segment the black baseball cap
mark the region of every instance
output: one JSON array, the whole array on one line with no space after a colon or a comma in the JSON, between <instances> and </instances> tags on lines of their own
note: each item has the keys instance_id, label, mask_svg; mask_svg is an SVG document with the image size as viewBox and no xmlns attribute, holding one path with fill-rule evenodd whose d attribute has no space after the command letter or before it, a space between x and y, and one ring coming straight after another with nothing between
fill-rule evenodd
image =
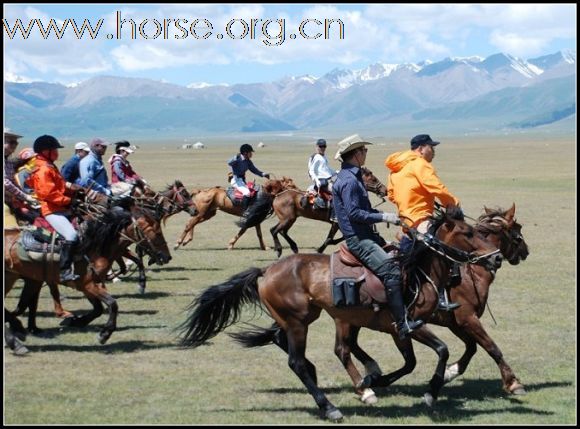
<instances>
[{"instance_id":1,"label":"black baseball cap","mask_svg":"<svg viewBox=\"0 0 580 429\"><path fill-rule=\"evenodd\" d=\"M425 134L419 134L421 135L417 135L411 139L410 143L411 145L411 149L413 150L421 146L426 145L436 146L437 145L441 143L437 141L433 141L429 135Z\"/></svg>"}]
</instances>

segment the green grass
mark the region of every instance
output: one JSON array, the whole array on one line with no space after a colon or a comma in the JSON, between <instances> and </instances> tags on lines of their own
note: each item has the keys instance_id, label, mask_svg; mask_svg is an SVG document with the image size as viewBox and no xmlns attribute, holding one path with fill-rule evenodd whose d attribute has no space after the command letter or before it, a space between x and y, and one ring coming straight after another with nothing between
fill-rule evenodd
<instances>
[{"instance_id":1,"label":"green grass","mask_svg":"<svg viewBox=\"0 0 580 429\"><path fill-rule=\"evenodd\" d=\"M119 304L118 329L106 345L100 346L95 337L106 316L102 316L86 329L63 329L53 315L49 290L42 290L38 322L53 338L29 337L26 344L32 353L20 358L4 350L4 424L321 424L313 399L288 367L286 356L275 346L246 350L223 333L195 351L177 348L175 329L186 318L185 308L201 290L251 266L265 266L277 260L273 251L260 252L254 231L247 231L233 251L225 250L227 242L237 231L234 217L220 212L215 218L197 227L193 242L174 253L170 265L151 269L146 295L137 294L136 275L109 287ZM387 389L376 389L380 401L372 407L363 405L355 396L348 377L334 353L334 325L325 313L310 329L307 356L317 367L320 386L343 413L347 424L432 424L523 425L576 423L576 268L575 153L573 137L560 139L513 137L470 140L444 139L433 161L443 182L460 198L467 214L477 218L484 205L506 207L516 202L516 215L530 249L530 257L518 266L503 265L493 285L489 305L497 326L487 310L482 318L484 325L527 390L527 396L511 397L502 392L499 371L489 356L480 348L465 375L443 388L434 412L426 409L421 400L436 365L436 354L418 343L415 347L418 363L414 372ZM225 185L226 160L236 152L237 142L216 141L203 151L177 149L181 142L174 141L156 145L134 141L142 147L129 158L135 168L158 190L178 177L189 187ZM252 158L261 170L293 177L301 188L307 187L306 162L313 148L304 144L269 144ZM401 366L403 362L389 336L363 329L359 341L387 373ZM300 218L290 232L303 252L313 252L328 232L327 224ZM387 178L383 162L388 154L407 147L386 140L386 145L371 146L367 164L383 182ZM91 306L79 292L61 286L66 309L83 312ZM449 346L451 363L463 353L463 344L443 327L432 328ZM172 245L189 217L180 213L168 221L164 234ZM266 327L271 321L267 316L248 308L245 319ZM273 246L269 230L276 222L272 217L262 225L267 245ZM15 308L21 285L5 299L7 308ZM393 239L396 228L382 228L385 238ZM329 158L333 157L336 141L330 141ZM230 333L244 327L239 324L225 330ZM392 211L390 202L377 208ZM285 255L290 254L287 244L282 240ZM372 195L373 205L380 202Z\"/></svg>"}]
</instances>

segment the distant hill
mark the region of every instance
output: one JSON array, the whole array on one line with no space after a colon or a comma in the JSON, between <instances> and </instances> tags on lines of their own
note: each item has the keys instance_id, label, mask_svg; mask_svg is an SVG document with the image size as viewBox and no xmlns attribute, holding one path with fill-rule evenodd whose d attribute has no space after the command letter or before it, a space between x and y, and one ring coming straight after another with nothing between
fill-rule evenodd
<instances>
[{"instance_id":1,"label":"distant hill","mask_svg":"<svg viewBox=\"0 0 580 429\"><path fill-rule=\"evenodd\" d=\"M424 121L447 123L458 121L483 124L491 130L507 127L527 128L545 125L576 114L576 51L566 51L525 60L501 52L487 57L449 58L436 62L426 61L416 64L395 64L377 63L360 70L336 69L318 78L312 76L286 77L274 82L227 85L190 84L186 87L152 80L109 76L95 77L72 87L42 82L25 83L5 82L5 124L27 135L50 133L61 136L84 136L97 134L144 135L190 135L194 133L208 134L333 129L363 126L371 128Z\"/></svg>"}]
</instances>

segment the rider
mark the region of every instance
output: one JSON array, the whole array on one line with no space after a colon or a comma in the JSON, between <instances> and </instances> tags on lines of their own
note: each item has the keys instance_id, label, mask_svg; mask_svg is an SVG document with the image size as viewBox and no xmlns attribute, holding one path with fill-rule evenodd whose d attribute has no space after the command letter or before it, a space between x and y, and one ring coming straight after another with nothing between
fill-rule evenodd
<instances>
[{"instance_id":1,"label":"rider","mask_svg":"<svg viewBox=\"0 0 580 429\"><path fill-rule=\"evenodd\" d=\"M108 160L111 167L111 188L114 194L122 194L129 193L135 184L145 184L146 182L133 169L128 160L128 156L134 152L128 141L120 141L115 144L115 154Z\"/></svg>"},{"instance_id":2,"label":"rider","mask_svg":"<svg viewBox=\"0 0 580 429\"><path fill-rule=\"evenodd\" d=\"M239 153L228 161L228 164L231 168L233 176L230 183L233 187L240 191L243 195L242 203L242 207L245 211L248 207L250 202L250 191L246 184L245 174L248 169L257 175L269 179L271 175L262 172L257 168L255 166L251 160L254 151L251 145L247 144L243 144L240 148Z\"/></svg>"},{"instance_id":3,"label":"rider","mask_svg":"<svg viewBox=\"0 0 580 429\"><path fill-rule=\"evenodd\" d=\"M18 161L10 158L18 146L18 140L21 136L12 132L9 128L4 128L4 200L5 224L7 227L18 226L14 216L22 220L32 223L35 216L29 216L28 212L20 209L21 205L34 210L39 208L38 202L33 196L26 193L18 186L15 180L15 172Z\"/></svg>"},{"instance_id":4,"label":"rider","mask_svg":"<svg viewBox=\"0 0 580 429\"><path fill-rule=\"evenodd\" d=\"M366 145L371 145L356 134L343 139L338 145L339 149L334 158L343 162L333 187L333 204L340 229L346 239L346 244L351 253L355 256L383 282L390 310L395 319L399 336L402 340L424 323L420 320L414 321L408 319L403 300L401 286L402 279L400 266L383 248L387 242L377 233L373 224L380 222L400 224L399 217L395 213L380 212L372 208L362 177L361 168L365 163L367 151Z\"/></svg>"},{"instance_id":5,"label":"rider","mask_svg":"<svg viewBox=\"0 0 580 429\"><path fill-rule=\"evenodd\" d=\"M385 165L390 171L387 190L389 200L397 206L400 216L410 222L409 226L424 234L428 232L434 210L435 198L439 199L444 206L450 205L459 206L460 202L442 183L438 177L432 163L435 153L434 147L440 143L432 140L428 134L419 134L410 140L411 150L394 153L386 158ZM456 303L450 303L446 296L444 287L439 287L439 310L452 311L460 306ZM412 243L411 239L405 235L401 241L401 250L406 251L411 247ZM454 263L453 272L456 277L459 273L459 266Z\"/></svg>"},{"instance_id":6,"label":"rider","mask_svg":"<svg viewBox=\"0 0 580 429\"><path fill-rule=\"evenodd\" d=\"M308 172L313 184L314 189L319 193L315 201L314 208L320 208L324 209L328 207L327 199L322 198L322 196L331 194L332 188L331 178L336 176L337 172L329 167L327 158L325 155L327 144L325 139L318 139L316 143L316 153L310 156L308 164Z\"/></svg>"},{"instance_id":7,"label":"rider","mask_svg":"<svg viewBox=\"0 0 580 429\"><path fill-rule=\"evenodd\" d=\"M109 143L99 138L94 138L90 143L91 152L81 160L79 166L80 177L77 183L82 186L103 194L110 196L112 195L106 170L103 164L102 157L105 153Z\"/></svg>"},{"instance_id":8,"label":"rider","mask_svg":"<svg viewBox=\"0 0 580 429\"><path fill-rule=\"evenodd\" d=\"M90 148L88 144L84 142L79 142L75 144L75 153L61 168L61 173L63 177L67 182L74 183L79 179L80 175L80 161L86 156L90 153Z\"/></svg>"},{"instance_id":9,"label":"rider","mask_svg":"<svg viewBox=\"0 0 580 429\"><path fill-rule=\"evenodd\" d=\"M72 197L65 195L72 192L54 163L58 158L58 149L63 147L54 136L44 135L36 139L33 146L37 155L36 168L28 180L41 203L41 212L46 221L66 240L62 243L60 257L60 282L73 281L80 277L73 272L73 248L78 242L78 234L67 217Z\"/></svg>"}]
</instances>

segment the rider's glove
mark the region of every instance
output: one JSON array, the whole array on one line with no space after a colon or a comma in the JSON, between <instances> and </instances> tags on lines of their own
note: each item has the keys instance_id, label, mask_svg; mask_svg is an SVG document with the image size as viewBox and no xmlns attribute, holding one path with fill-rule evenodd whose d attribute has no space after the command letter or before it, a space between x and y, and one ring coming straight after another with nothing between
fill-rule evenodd
<instances>
[{"instance_id":1,"label":"rider's glove","mask_svg":"<svg viewBox=\"0 0 580 429\"><path fill-rule=\"evenodd\" d=\"M387 212L383 212L385 213L382 213L382 221L388 223L390 223L396 225L400 225L401 223L400 219L397 214Z\"/></svg>"}]
</instances>

